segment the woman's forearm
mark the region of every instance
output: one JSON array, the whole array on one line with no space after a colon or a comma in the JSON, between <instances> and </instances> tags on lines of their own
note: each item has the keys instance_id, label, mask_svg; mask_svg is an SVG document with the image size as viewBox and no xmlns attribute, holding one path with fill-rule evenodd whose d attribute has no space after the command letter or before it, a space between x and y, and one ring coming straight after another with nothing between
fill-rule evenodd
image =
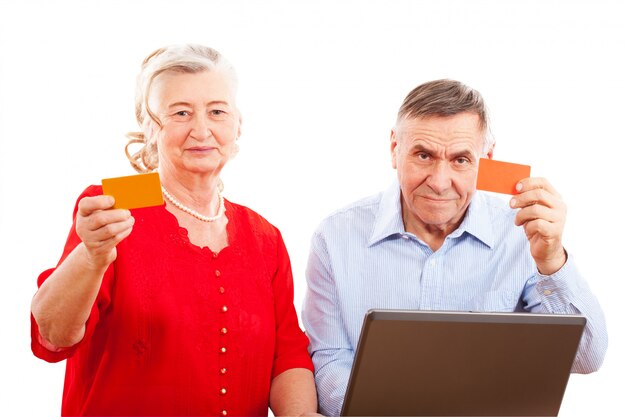
<instances>
[{"instance_id":1,"label":"woman's forearm","mask_svg":"<svg viewBox=\"0 0 626 417\"><path fill-rule=\"evenodd\" d=\"M31 311L39 328L41 336L48 342L56 347L69 347L79 342L84 337L85 325L99 290L107 266L98 266L90 264L85 247L81 242L41 286L33 298L31 306Z\"/></svg>"},{"instance_id":2,"label":"woman's forearm","mask_svg":"<svg viewBox=\"0 0 626 417\"><path fill-rule=\"evenodd\" d=\"M281 373L272 380L270 391L270 406L275 416L296 416L316 414L317 408L317 398L313 374L310 370L302 368L294 368Z\"/></svg>"}]
</instances>

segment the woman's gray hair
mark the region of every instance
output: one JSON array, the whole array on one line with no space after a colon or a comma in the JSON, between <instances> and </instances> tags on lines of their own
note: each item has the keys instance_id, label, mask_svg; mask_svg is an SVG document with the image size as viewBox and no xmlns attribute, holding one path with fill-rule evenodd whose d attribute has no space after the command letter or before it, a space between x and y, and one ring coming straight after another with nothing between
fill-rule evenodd
<instances>
[{"instance_id":1,"label":"woman's gray hair","mask_svg":"<svg viewBox=\"0 0 626 417\"><path fill-rule=\"evenodd\" d=\"M148 172L158 168L158 156L155 139L145 136L146 123L150 118L158 127L163 125L155 113L148 106L152 85L157 76L167 71L187 73L197 73L205 71L218 71L226 75L229 79L234 95L237 89L237 77L233 66L215 49L201 45L187 44L185 45L173 45L158 49L149 55L143 62L137 81L135 104L135 113L137 121L142 130L141 132L130 132L126 135L129 140L125 148L126 155L134 169L139 172ZM129 145L138 144L142 147L132 155L129 151Z\"/></svg>"},{"instance_id":2,"label":"woman's gray hair","mask_svg":"<svg viewBox=\"0 0 626 417\"><path fill-rule=\"evenodd\" d=\"M398 112L397 120L398 122L404 119L433 116L453 116L465 112L477 114L479 118L480 126L484 133L483 154L488 153L495 144L495 139L491 133L490 129L488 111L482 96L478 91L458 81L447 79L442 79L424 83L412 90L405 98Z\"/></svg>"}]
</instances>

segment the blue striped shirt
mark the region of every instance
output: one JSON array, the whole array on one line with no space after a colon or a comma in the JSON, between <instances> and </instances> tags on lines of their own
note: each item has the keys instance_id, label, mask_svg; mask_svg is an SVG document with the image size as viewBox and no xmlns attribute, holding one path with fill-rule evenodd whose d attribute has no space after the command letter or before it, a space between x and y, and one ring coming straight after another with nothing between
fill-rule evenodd
<instances>
[{"instance_id":1,"label":"blue striped shirt","mask_svg":"<svg viewBox=\"0 0 626 417\"><path fill-rule=\"evenodd\" d=\"M514 225L516 211L509 208L505 201L480 191L476 192L458 229L448 235L440 249L434 252L422 240L405 230L402 219L399 184L395 183L385 192L356 202L334 213L324 220L314 234L306 273L308 286L303 309L303 322L310 340L321 414L339 416L365 312L372 308L395 309L528 312L566 314L583 314L588 320L572 371L586 373L597 370L602 363L607 345L607 335L602 309L570 258L558 272L549 276L539 274L532 258L523 228Z\"/></svg>"}]
</instances>

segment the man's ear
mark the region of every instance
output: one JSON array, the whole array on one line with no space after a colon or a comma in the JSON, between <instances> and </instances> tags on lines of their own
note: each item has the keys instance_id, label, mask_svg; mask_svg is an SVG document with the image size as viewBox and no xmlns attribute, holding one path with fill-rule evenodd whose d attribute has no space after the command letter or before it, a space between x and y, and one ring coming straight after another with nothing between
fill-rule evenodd
<instances>
[{"instance_id":1,"label":"man's ear","mask_svg":"<svg viewBox=\"0 0 626 417\"><path fill-rule=\"evenodd\" d=\"M398 136L396 131L396 127L391 129L390 138L390 148L391 156L392 168L397 169L397 161L398 145L399 147L398 140Z\"/></svg>"},{"instance_id":2,"label":"man's ear","mask_svg":"<svg viewBox=\"0 0 626 417\"><path fill-rule=\"evenodd\" d=\"M495 146L495 143L491 145L487 153L487 158L489 159L493 159L494 150Z\"/></svg>"}]
</instances>

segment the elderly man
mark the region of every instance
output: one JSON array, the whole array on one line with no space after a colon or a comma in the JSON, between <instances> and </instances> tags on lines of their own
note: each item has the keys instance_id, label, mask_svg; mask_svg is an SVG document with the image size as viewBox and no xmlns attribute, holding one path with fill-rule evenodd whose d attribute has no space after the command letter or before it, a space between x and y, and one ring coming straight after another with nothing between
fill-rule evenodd
<instances>
[{"instance_id":1,"label":"elderly man","mask_svg":"<svg viewBox=\"0 0 626 417\"><path fill-rule=\"evenodd\" d=\"M326 218L314 234L307 272L308 287L303 310L303 320L310 339L321 413L334 416L340 413L364 315L371 308L401 309L529 312L564 314L583 314L588 320L572 371L586 374L597 370L602 363L607 344L607 336L602 310L561 243L567 207L549 182L541 178L525 178L516 185L517 192L508 203L476 189L479 158L492 158L494 143L489 133L487 110L481 94L457 81L439 80L420 85L408 94L401 107L389 141L392 165L397 171L397 181L386 191L351 204Z\"/></svg>"}]
</instances>

